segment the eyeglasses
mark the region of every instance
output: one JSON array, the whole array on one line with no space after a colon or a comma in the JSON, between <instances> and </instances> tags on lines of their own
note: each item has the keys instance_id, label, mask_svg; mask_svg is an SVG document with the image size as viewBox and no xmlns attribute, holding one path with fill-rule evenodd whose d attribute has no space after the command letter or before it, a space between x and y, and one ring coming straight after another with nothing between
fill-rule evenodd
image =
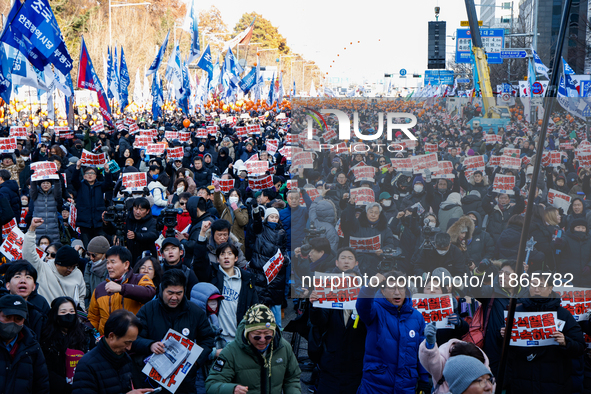
<instances>
[{"instance_id":1,"label":"eyeglasses","mask_svg":"<svg viewBox=\"0 0 591 394\"><path fill-rule=\"evenodd\" d=\"M88 252L89 253L87 253L89 257L94 258L98 256L97 254Z\"/></svg>"},{"instance_id":2,"label":"eyeglasses","mask_svg":"<svg viewBox=\"0 0 591 394\"><path fill-rule=\"evenodd\" d=\"M56 256L56 252L50 252L52 253L48 253L48 254L51 258L55 258Z\"/></svg>"},{"instance_id":3,"label":"eyeglasses","mask_svg":"<svg viewBox=\"0 0 591 394\"><path fill-rule=\"evenodd\" d=\"M274 336L270 335L264 336L264 337L258 335L251 337L256 341L260 341L263 337L265 341L268 341L274 338L272 337Z\"/></svg>"},{"instance_id":4,"label":"eyeglasses","mask_svg":"<svg viewBox=\"0 0 591 394\"><path fill-rule=\"evenodd\" d=\"M487 383L490 383L492 387L493 385L494 387L495 381L496 381L494 377L490 377L492 378L480 378L474 381L473 383L478 383L482 389L487 387Z\"/></svg>"},{"instance_id":5,"label":"eyeglasses","mask_svg":"<svg viewBox=\"0 0 591 394\"><path fill-rule=\"evenodd\" d=\"M179 206L184 206L188 203L185 202L179 202Z\"/></svg>"}]
</instances>

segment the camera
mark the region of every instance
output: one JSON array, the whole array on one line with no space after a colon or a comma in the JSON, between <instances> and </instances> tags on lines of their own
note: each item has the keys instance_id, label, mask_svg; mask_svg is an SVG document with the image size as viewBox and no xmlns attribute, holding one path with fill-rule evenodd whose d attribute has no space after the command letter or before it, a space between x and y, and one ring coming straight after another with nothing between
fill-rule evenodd
<instances>
[{"instance_id":1,"label":"camera","mask_svg":"<svg viewBox=\"0 0 591 394\"><path fill-rule=\"evenodd\" d=\"M380 262L377 267L378 273L385 273L389 272L398 268L397 262L400 260L404 260L405 256L402 256L402 252L401 248L397 247L395 248L384 248L381 256L380 257Z\"/></svg>"},{"instance_id":2,"label":"camera","mask_svg":"<svg viewBox=\"0 0 591 394\"><path fill-rule=\"evenodd\" d=\"M166 225L167 229L165 235L166 238L173 237L175 236L175 228L178 224L177 217L178 214L182 214L182 209L178 208L174 208L172 204L168 204L160 213L157 219L157 228L160 233Z\"/></svg>"},{"instance_id":3,"label":"camera","mask_svg":"<svg viewBox=\"0 0 591 394\"><path fill-rule=\"evenodd\" d=\"M430 222L428 218L424 218L424 226L422 230L423 237L424 239L422 243L419 248L423 250L431 250L435 249L434 245L435 239L435 235L442 231L437 227L432 228L429 224Z\"/></svg>"},{"instance_id":4,"label":"camera","mask_svg":"<svg viewBox=\"0 0 591 394\"><path fill-rule=\"evenodd\" d=\"M322 236L325 234L326 230L322 228L323 229L316 229L314 225L310 223L310 228L305 230L304 231L306 235L304 239L304 241L301 247L301 252L303 256L307 256L310 252L312 249L311 245L309 243L310 239Z\"/></svg>"},{"instance_id":5,"label":"camera","mask_svg":"<svg viewBox=\"0 0 591 394\"><path fill-rule=\"evenodd\" d=\"M125 237L124 238L125 230L125 226L128 213L125 203L125 197L121 197L117 198L113 198L113 204L109 206L104 214L104 222L112 223L116 230L116 235L120 245L124 245Z\"/></svg>"}]
</instances>

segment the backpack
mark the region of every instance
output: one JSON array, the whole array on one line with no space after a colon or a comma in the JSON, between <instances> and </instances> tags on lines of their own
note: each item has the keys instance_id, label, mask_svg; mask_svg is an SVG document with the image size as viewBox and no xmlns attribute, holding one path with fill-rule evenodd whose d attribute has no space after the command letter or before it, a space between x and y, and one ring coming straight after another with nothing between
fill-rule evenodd
<instances>
[{"instance_id":1,"label":"backpack","mask_svg":"<svg viewBox=\"0 0 591 394\"><path fill-rule=\"evenodd\" d=\"M494 300L494 295L489 301L487 310L486 317L484 317L483 308L483 304L480 305L474 315L471 322L469 324L469 329L467 333L461 338L463 341L472 343L482 349L484 345L485 336L488 323Z\"/></svg>"}]
</instances>

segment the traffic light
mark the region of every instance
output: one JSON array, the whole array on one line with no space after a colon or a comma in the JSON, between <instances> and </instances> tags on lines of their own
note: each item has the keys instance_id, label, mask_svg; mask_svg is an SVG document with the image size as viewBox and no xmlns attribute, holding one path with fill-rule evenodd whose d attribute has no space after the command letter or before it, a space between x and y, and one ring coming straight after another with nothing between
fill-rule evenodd
<instances>
[{"instance_id":1,"label":"traffic light","mask_svg":"<svg viewBox=\"0 0 591 394\"><path fill-rule=\"evenodd\" d=\"M445 61L446 55L445 39L446 35L446 21L440 21L432 22L432 21L428 23L428 69L445 69L446 67Z\"/></svg>"}]
</instances>

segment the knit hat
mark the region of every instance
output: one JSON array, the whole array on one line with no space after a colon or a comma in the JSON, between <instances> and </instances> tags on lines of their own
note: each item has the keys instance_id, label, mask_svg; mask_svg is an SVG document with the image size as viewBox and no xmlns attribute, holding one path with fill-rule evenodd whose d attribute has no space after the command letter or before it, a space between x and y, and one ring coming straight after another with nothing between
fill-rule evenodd
<instances>
[{"instance_id":1,"label":"knit hat","mask_svg":"<svg viewBox=\"0 0 591 394\"><path fill-rule=\"evenodd\" d=\"M270 207L271 208L266 208L264 218L264 220L267 220L268 217L273 214L277 214L279 217L279 212L276 208Z\"/></svg>"},{"instance_id":2,"label":"knit hat","mask_svg":"<svg viewBox=\"0 0 591 394\"><path fill-rule=\"evenodd\" d=\"M71 242L71 245L74 249L77 246L84 248L84 244L83 244L82 240L76 239Z\"/></svg>"},{"instance_id":3,"label":"knit hat","mask_svg":"<svg viewBox=\"0 0 591 394\"><path fill-rule=\"evenodd\" d=\"M484 375L492 375L491 371L480 361L474 357L463 355L458 355L449 358L447 361L443 370L443 375L449 386L449 391L452 393L462 393L477 379Z\"/></svg>"},{"instance_id":4,"label":"knit hat","mask_svg":"<svg viewBox=\"0 0 591 394\"><path fill-rule=\"evenodd\" d=\"M577 218L572 221L570 225L570 230L574 232L574 228L578 226L585 226L586 229L588 225L586 219L582 218Z\"/></svg>"},{"instance_id":5,"label":"knit hat","mask_svg":"<svg viewBox=\"0 0 591 394\"><path fill-rule=\"evenodd\" d=\"M266 306L262 304L255 304L247 311L243 318L245 322L245 326L244 335L247 340L248 338L248 333L253 331L265 329L269 329L275 331L277 327L274 315L272 311Z\"/></svg>"},{"instance_id":6,"label":"knit hat","mask_svg":"<svg viewBox=\"0 0 591 394\"><path fill-rule=\"evenodd\" d=\"M447 197L446 202L453 203L451 204L461 205L461 195L458 193L457 192L453 192Z\"/></svg>"},{"instance_id":7,"label":"knit hat","mask_svg":"<svg viewBox=\"0 0 591 394\"><path fill-rule=\"evenodd\" d=\"M93 253L103 254L107 252L110 247L110 245L107 239L103 236L97 236L99 237L94 237L88 244L87 248L88 252Z\"/></svg>"},{"instance_id":8,"label":"knit hat","mask_svg":"<svg viewBox=\"0 0 591 394\"><path fill-rule=\"evenodd\" d=\"M68 245L63 246L57 251L54 263L57 265L68 267L78 265L80 258L79 253L75 249Z\"/></svg>"},{"instance_id":9,"label":"knit hat","mask_svg":"<svg viewBox=\"0 0 591 394\"><path fill-rule=\"evenodd\" d=\"M387 192L383 192L379 195L379 199L378 200L380 201L384 199L390 199L391 197L391 195Z\"/></svg>"}]
</instances>

